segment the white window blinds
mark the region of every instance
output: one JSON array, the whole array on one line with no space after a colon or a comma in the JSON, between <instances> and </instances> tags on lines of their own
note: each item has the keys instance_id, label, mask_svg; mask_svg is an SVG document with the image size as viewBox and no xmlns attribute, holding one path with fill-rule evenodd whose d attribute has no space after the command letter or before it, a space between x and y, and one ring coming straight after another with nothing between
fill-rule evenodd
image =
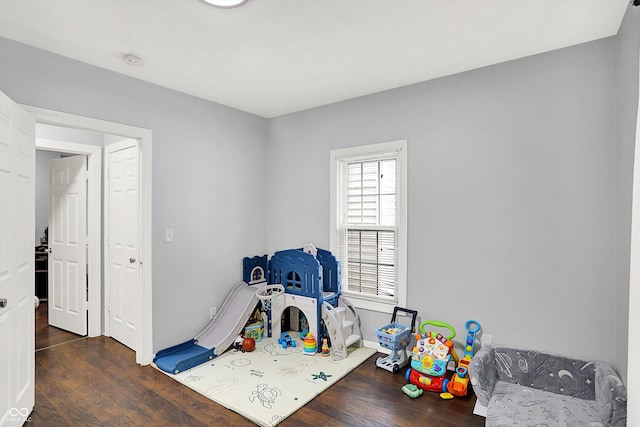
<instances>
[{"instance_id":1,"label":"white window blinds","mask_svg":"<svg viewBox=\"0 0 640 427\"><path fill-rule=\"evenodd\" d=\"M397 161L394 152L379 154L373 157L344 159L340 161L339 193L342 197L340 221L338 226L339 244L339 257L343 264L343 290L376 298L395 299L397 278L396 269L397 197Z\"/></svg>"}]
</instances>

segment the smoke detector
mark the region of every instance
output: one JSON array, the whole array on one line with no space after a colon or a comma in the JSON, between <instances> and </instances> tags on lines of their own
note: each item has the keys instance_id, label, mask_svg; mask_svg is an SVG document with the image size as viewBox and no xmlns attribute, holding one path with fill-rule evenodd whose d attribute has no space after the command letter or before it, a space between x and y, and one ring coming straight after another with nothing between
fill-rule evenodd
<instances>
[{"instance_id":1,"label":"smoke detector","mask_svg":"<svg viewBox=\"0 0 640 427\"><path fill-rule=\"evenodd\" d=\"M137 55L132 53L124 53L122 57L123 61L127 64L132 66L141 67L145 63L144 59Z\"/></svg>"}]
</instances>

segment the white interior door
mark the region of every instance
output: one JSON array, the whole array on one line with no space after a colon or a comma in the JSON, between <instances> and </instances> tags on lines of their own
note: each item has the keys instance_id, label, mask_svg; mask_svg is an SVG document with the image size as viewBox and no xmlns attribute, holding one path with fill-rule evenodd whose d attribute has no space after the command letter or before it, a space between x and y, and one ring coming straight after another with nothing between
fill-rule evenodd
<instances>
[{"instance_id":1,"label":"white interior door","mask_svg":"<svg viewBox=\"0 0 640 427\"><path fill-rule=\"evenodd\" d=\"M48 296L49 324L54 326L83 336L87 334L87 172L87 157L82 155L50 160L49 165L49 223Z\"/></svg>"},{"instance_id":2,"label":"white interior door","mask_svg":"<svg viewBox=\"0 0 640 427\"><path fill-rule=\"evenodd\" d=\"M34 296L34 250L35 232L34 228L35 190L34 178L35 156L35 120L0 91L0 426L20 426L26 421L34 406Z\"/></svg>"},{"instance_id":3,"label":"white interior door","mask_svg":"<svg viewBox=\"0 0 640 427\"><path fill-rule=\"evenodd\" d=\"M141 297L139 250L140 229L139 212L139 149L137 140L128 139L106 147L107 179L107 227L108 241L107 270L108 316L110 336L134 350L138 347L140 318L139 303Z\"/></svg>"}]
</instances>

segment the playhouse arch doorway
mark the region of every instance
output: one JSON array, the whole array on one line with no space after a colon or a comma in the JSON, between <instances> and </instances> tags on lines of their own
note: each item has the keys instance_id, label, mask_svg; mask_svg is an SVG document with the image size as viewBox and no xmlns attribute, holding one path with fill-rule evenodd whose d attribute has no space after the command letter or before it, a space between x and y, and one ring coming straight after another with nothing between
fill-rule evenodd
<instances>
[{"instance_id":1,"label":"playhouse arch doorway","mask_svg":"<svg viewBox=\"0 0 640 427\"><path fill-rule=\"evenodd\" d=\"M292 312L291 308L298 310L301 318L302 314L307 318L309 332L317 339L319 335L319 328L317 312L317 303L315 299L296 295L286 294L284 296L284 300L281 304L272 303L271 310L272 336L279 337L282 332L282 322L283 316L288 308Z\"/></svg>"}]
</instances>

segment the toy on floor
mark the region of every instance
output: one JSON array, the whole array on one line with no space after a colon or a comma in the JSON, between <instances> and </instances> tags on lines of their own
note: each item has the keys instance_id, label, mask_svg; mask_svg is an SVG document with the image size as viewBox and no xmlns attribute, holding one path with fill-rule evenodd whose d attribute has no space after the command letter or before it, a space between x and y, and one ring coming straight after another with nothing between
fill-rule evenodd
<instances>
[{"instance_id":1,"label":"toy on floor","mask_svg":"<svg viewBox=\"0 0 640 427\"><path fill-rule=\"evenodd\" d=\"M164 349L157 352L153 360L154 364L163 371L174 375L206 362L218 356L231 347L235 347L234 342L241 333L259 301L255 294L257 290L265 285L260 284L250 285L241 281L232 288L217 314L205 328L199 334L185 342Z\"/></svg>"},{"instance_id":2,"label":"toy on floor","mask_svg":"<svg viewBox=\"0 0 640 427\"><path fill-rule=\"evenodd\" d=\"M424 393L424 391L413 384L406 384L401 389L405 394L414 399L420 396Z\"/></svg>"},{"instance_id":3,"label":"toy on floor","mask_svg":"<svg viewBox=\"0 0 640 427\"><path fill-rule=\"evenodd\" d=\"M246 338L240 335L236 339L233 346L236 351L247 352L251 352L255 350L256 343L255 339L250 337Z\"/></svg>"},{"instance_id":4,"label":"toy on floor","mask_svg":"<svg viewBox=\"0 0 640 427\"><path fill-rule=\"evenodd\" d=\"M467 332L465 343L463 358L459 360L455 373L450 381L446 386L448 391L453 395L462 397L467 395L469 380L468 369L475 352L475 345L476 335L481 329L480 324L474 320L468 320L465 325Z\"/></svg>"},{"instance_id":5,"label":"toy on floor","mask_svg":"<svg viewBox=\"0 0 640 427\"><path fill-rule=\"evenodd\" d=\"M260 342L262 340L264 333L264 322L261 316L261 312L259 308L256 308L244 328L243 334L245 338L253 338L256 342Z\"/></svg>"},{"instance_id":6,"label":"toy on floor","mask_svg":"<svg viewBox=\"0 0 640 427\"><path fill-rule=\"evenodd\" d=\"M250 352L254 351L256 346L256 342L254 338L250 337L248 337L243 340L242 345L242 349L246 352Z\"/></svg>"},{"instance_id":7,"label":"toy on floor","mask_svg":"<svg viewBox=\"0 0 640 427\"><path fill-rule=\"evenodd\" d=\"M412 333L415 333L415 323L417 315L417 311L399 307L394 307L391 323L382 327L377 329L376 332L380 346L385 348L391 350L391 354L383 358L381 357L376 360L376 366L380 367L394 373L399 372L401 368L407 365L409 361L406 350L411 340ZM410 327L396 322L396 318L398 311L404 312L410 314L412 318Z\"/></svg>"},{"instance_id":8,"label":"toy on floor","mask_svg":"<svg viewBox=\"0 0 640 427\"><path fill-rule=\"evenodd\" d=\"M330 355L328 343L326 338L323 338L323 341L321 349L321 355L325 357L329 356Z\"/></svg>"},{"instance_id":9,"label":"toy on floor","mask_svg":"<svg viewBox=\"0 0 640 427\"><path fill-rule=\"evenodd\" d=\"M296 343L288 333L284 332L283 331L280 338L278 338L278 343L281 344L282 348L292 347L296 347Z\"/></svg>"},{"instance_id":10,"label":"toy on floor","mask_svg":"<svg viewBox=\"0 0 640 427\"><path fill-rule=\"evenodd\" d=\"M304 343L303 354L310 355L314 355L317 351L316 340L312 334L308 333L304 339Z\"/></svg>"},{"instance_id":11,"label":"toy on floor","mask_svg":"<svg viewBox=\"0 0 640 427\"><path fill-rule=\"evenodd\" d=\"M416 344L413 349L411 360L411 366L407 371L405 376L407 381L426 391L447 392L447 384L449 380L446 376L448 365L453 364L454 367L457 360L457 356L453 348L453 344L452 340L456 334L455 329L447 323L433 320L428 320L420 324L420 333L416 337ZM430 325L449 330L450 334L446 337L440 333L433 331L425 332L425 325Z\"/></svg>"}]
</instances>

